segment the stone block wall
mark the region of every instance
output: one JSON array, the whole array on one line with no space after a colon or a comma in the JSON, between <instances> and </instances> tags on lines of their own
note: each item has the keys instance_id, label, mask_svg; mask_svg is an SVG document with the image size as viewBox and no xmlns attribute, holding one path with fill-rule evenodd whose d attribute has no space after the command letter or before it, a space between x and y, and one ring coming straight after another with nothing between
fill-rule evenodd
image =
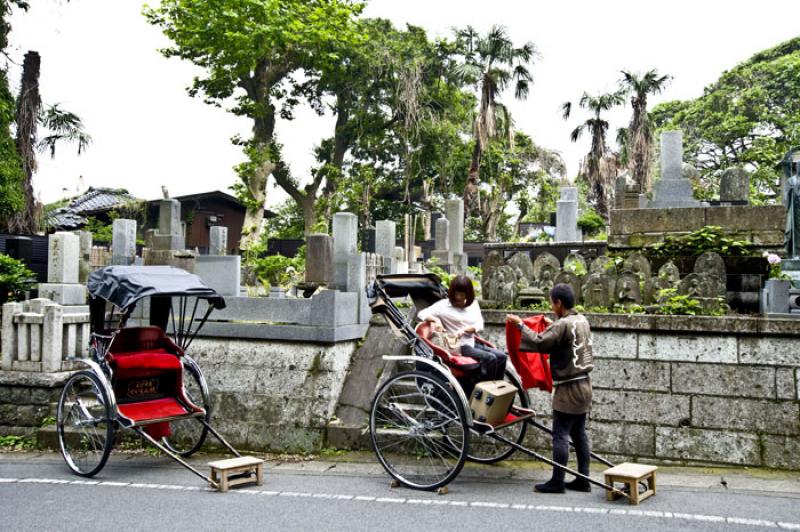
<instances>
[{"instance_id":1,"label":"stone block wall","mask_svg":"<svg viewBox=\"0 0 800 532\"><path fill-rule=\"evenodd\" d=\"M307 343L211 338L198 338L192 344L191 353L202 369L211 391L212 411L212 423L232 445L246 449L306 452L318 450L325 445L325 427L333 416L357 342L351 341L328 345Z\"/></svg>"},{"instance_id":2,"label":"stone block wall","mask_svg":"<svg viewBox=\"0 0 800 532\"><path fill-rule=\"evenodd\" d=\"M783 246L786 214L784 206L778 205L768 206L724 206L681 208L612 210L610 214L608 245L610 249L626 249L639 248L663 241L666 235L679 235L695 231L707 225L725 227L733 238L751 241L758 249L780 250Z\"/></svg>"},{"instance_id":3,"label":"stone block wall","mask_svg":"<svg viewBox=\"0 0 800 532\"><path fill-rule=\"evenodd\" d=\"M55 417L55 410L54 406L57 402L63 385L70 374L66 372L58 373L42 373L11 371L0 371L0 436L10 435L25 436L33 436L49 417Z\"/></svg>"},{"instance_id":4,"label":"stone block wall","mask_svg":"<svg viewBox=\"0 0 800 532\"><path fill-rule=\"evenodd\" d=\"M593 348L596 358L596 368L592 374L594 393L590 430L594 448L598 453L666 462L730 464L800 470L800 320L771 320L748 318L594 315L587 316L593 328ZM488 338L505 347L503 313L485 311ZM539 412L549 413L549 394L533 389L529 394ZM538 434L532 443L549 446Z\"/></svg>"}]
</instances>

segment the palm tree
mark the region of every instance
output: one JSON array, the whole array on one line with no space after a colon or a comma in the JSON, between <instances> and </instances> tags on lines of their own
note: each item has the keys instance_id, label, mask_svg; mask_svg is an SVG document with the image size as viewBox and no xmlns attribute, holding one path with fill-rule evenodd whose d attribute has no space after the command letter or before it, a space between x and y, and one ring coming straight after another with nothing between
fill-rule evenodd
<instances>
[{"instance_id":1,"label":"palm tree","mask_svg":"<svg viewBox=\"0 0 800 532\"><path fill-rule=\"evenodd\" d=\"M652 132L647 113L647 98L649 94L656 94L662 91L671 79L669 75L660 76L655 68L642 75L633 74L628 71L622 71L623 78L620 82L621 89L631 94L631 103L633 111L630 125L628 131L626 150L630 170L633 179L641 192L646 192L651 188L650 155L652 140Z\"/></svg>"},{"instance_id":2,"label":"palm tree","mask_svg":"<svg viewBox=\"0 0 800 532\"><path fill-rule=\"evenodd\" d=\"M77 142L79 156L91 142L91 138L83 128L82 120L73 113L59 108L58 103L43 110L39 89L41 57L36 51L29 51L24 57L22 77L17 105L16 121L17 131L15 142L17 151L22 161L24 207L6 221L7 230L12 233L25 234L34 234L39 226L37 219L36 206L32 183L32 178L37 168L36 150L43 151L47 149L54 158L56 144L62 142ZM38 129L40 125L48 129L50 134L37 142Z\"/></svg>"},{"instance_id":3,"label":"palm tree","mask_svg":"<svg viewBox=\"0 0 800 532\"><path fill-rule=\"evenodd\" d=\"M456 77L464 83L475 85L480 95L480 105L474 128L475 142L470 169L470 173L477 175L480 165L480 161L490 139L497 136L497 122L496 117L499 95L513 83L515 99L523 100L528 97L532 76L528 68L536 54L535 45L531 42L515 48L505 28L501 26L493 26L485 36L479 35L473 27L468 26L464 29L456 31L456 50L462 60L455 69Z\"/></svg>"},{"instance_id":4,"label":"palm tree","mask_svg":"<svg viewBox=\"0 0 800 532\"><path fill-rule=\"evenodd\" d=\"M610 181L615 177L609 172L602 171L601 165L608 152L606 137L609 125L601 116L604 112L624 103L625 93L621 89L615 92L593 96L584 92L578 103L579 107L591 112L592 116L573 130L570 135L572 142L577 142L585 130L588 130L592 138L590 151L587 156L587 177L590 186L588 199L595 209L604 219L608 220L609 191L613 190L613 185ZM565 120L569 119L572 108L571 102L567 102L562 105L563 116Z\"/></svg>"}]
</instances>

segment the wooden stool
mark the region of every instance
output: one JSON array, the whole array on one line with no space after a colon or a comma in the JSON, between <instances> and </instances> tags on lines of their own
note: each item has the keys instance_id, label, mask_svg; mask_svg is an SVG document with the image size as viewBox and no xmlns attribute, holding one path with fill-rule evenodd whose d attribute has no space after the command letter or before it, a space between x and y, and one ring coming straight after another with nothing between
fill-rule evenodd
<instances>
[{"instance_id":1,"label":"wooden stool","mask_svg":"<svg viewBox=\"0 0 800 532\"><path fill-rule=\"evenodd\" d=\"M615 482L620 482L626 485L629 490L629 502L633 505L638 505L640 501L646 499L656 493L656 466L631 463L623 463L604 471L605 480L605 484L613 486ZM612 501L616 499L620 495L607 489L606 494L607 500ZM648 488L644 493L639 494L638 485L641 481L646 481Z\"/></svg>"},{"instance_id":2,"label":"wooden stool","mask_svg":"<svg viewBox=\"0 0 800 532\"><path fill-rule=\"evenodd\" d=\"M208 463L211 469L211 479L218 484L218 488L220 492L227 492L229 487L254 482L259 486L263 484L263 468L264 460L253 457L246 456L216 461ZM255 479L249 474L255 472ZM241 475L234 478L230 478L235 475Z\"/></svg>"}]
</instances>

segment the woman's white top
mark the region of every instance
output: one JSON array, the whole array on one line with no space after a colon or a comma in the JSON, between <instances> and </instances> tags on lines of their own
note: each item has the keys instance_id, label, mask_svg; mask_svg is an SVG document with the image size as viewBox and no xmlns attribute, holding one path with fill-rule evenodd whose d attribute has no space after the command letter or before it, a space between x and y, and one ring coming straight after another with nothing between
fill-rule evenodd
<instances>
[{"instance_id":1,"label":"woman's white top","mask_svg":"<svg viewBox=\"0 0 800 532\"><path fill-rule=\"evenodd\" d=\"M484 327L484 323L479 306L476 299L472 304L465 308L457 308L452 305L449 299L445 298L422 310L417 315L418 319L423 321L430 317L436 317L441 321L446 333L453 334L470 326L474 327L476 332L482 331ZM474 346L474 337L473 333L464 333L459 339L459 346L463 345Z\"/></svg>"}]
</instances>

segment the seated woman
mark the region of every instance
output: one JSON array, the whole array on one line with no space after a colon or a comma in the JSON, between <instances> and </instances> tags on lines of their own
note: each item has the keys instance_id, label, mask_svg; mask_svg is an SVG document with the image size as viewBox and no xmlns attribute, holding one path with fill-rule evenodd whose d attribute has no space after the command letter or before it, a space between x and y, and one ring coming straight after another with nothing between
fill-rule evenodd
<instances>
[{"instance_id":1,"label":"seated woman","mask_svg":"<svg viewBox=\"0 0 800 532\"><path fill-rule=\"evenodd\" d=\"M443 331L447 334L459 337L459 354L481 361L481 378L485 380L502 380L504 376L507 355L503 352L475 342L474 335L484 329L484 322L475 296L471 280L463 275L458 275L451 280L448 291L448 298L440 300L429 307L420 311L417 316L420 320L430 322L434 330Z\"/></svg>"}]
</instances>

